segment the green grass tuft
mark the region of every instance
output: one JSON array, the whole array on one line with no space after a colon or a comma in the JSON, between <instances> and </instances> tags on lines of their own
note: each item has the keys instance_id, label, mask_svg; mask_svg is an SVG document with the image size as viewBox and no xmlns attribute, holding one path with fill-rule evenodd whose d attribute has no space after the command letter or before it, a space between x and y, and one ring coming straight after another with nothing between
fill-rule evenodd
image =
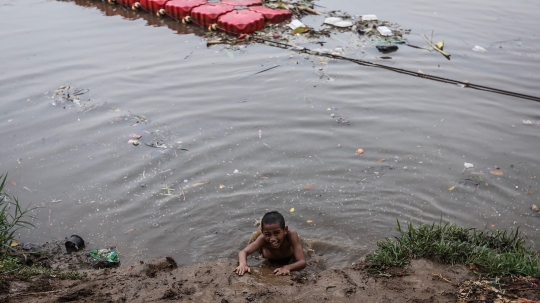
<instances>
[{"instance_id":1,"label":"green grass tuft","mask_svg":"<svg viewBox=\"0 0 540 303\"><path fill-rule=\"evenodd\" d=\"M475 263L486 275L515 275L540 277L540 252L528 247L525 241L520 235L519 228L510 231L506 230L482 230L460 227L450 223L443 224L442 220L437 224L421 224L416 228L411 223L407 223L407 228L403 229L398 219L396 229L400 235L394 239L386 239L378 244L378 249L366 257L368 269L373 272L382 271L392 267L403 267L409 264L409 259L426 258L446 264L466 264Z\"/></svg>"},{"instance_id":2,"label":"green grass tuft","mask_svg":"<svg viewBox=\"0 0 540 303\"><path fill-rule=\"evenodd\" d=\"M7 174L5 176L0 174L0 248L0 253L10 248L10 246L15 236L15 232L21 228L26 227L35 227L32 223L23 220L23 218L36 208L28 208L22 209L17 198L11 197L4 192L5 183L7 178Z\"/></svg>"}]
</instances>

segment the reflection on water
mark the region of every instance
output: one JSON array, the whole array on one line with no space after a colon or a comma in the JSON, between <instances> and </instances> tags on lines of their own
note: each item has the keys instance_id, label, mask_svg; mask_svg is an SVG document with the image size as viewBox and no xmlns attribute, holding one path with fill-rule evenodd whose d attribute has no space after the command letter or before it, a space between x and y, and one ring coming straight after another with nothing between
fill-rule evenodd
<instances>
[{"instance_id":1,"label":"reflection on water","mask_svg":"<svg viewBox=\"0 0 540 303\"><path fill-rule=\"evenodd\" d=\"M396 219L430 223L440 219L477 228L505 228L519 226L530 240L538 242L539 217L529 209L532 203L540 204L538 159L540 116L538 103L466 89L260 45L252 45L230 50L221 45L207 48L199 28L99 1L7 2L0 7L0 33L3 67L0 71L0 95L3 101L0 116L0 172L9 172L8 190L23 202L42 207L33 220L38 229L20 234L23 241L46 241L76 234L83 237L89 248L117 246L125 264L150 256L171 255L181 264L235 257L254 230L253 221L274 208L284 213L288 225L313 242L314 253L330 266L348 265L375 248L376 242L390 235ZM467 3L467 14L481 15L456 24L453 17L463 12L460 5L394 2L386 8L388 16L414 30L408 38L413 44L425 43L415 32L426 31L426 22L443 38L453 60L422 50L401 47L393 56L392 66L538 95L537 83L540 40L526 37L524 32L499 19L504 2L487 5ZM56 103L51 98L57 88L68 85L75 89L89 89L78 102ZM354 56L377 61L378 51L370 45L354 45ZM356 38L345 33L327 38L326 48L344 47ZM358 9L346 0L319 4L360 15ZM488 40L506 41L481 54L471 51L475 44L491 45ZM526 2L519 13L538 24ZM131 134L141 135L138 147L127 143ZM472 36L470 25L480 29ZM464 162L475 164L473 168L464 168ZM361 156L354 152L359 148L366 150Z\"/></svg>"},{"instance_id":2,"label":"reflection on water","mask_svg":"<svg viewBox=\"0 0 540 303\"><path fill-rule=\"evenodd\" d=\"M186 25L176 20L171 19L170 17L164 18L160 17L142 10L136 11L119 4L111 4L106 1L86 0L56 0L62 2L70 2L86 8L97 8L106 16L120 16L125 19L130 20L134 20L141 19L146 21L148 26L160 27L165 26L178 33L179 34L193 34L204 35L204 30L198 26L192 25Z\"/></svg>"}]
</instances>

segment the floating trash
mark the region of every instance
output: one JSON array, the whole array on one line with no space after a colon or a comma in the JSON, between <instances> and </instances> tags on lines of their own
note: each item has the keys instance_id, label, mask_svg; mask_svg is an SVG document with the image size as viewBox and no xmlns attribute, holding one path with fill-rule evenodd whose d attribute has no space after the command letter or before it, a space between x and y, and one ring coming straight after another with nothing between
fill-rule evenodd
<instances>
[{"instance_id":1,"label":"floating trash","mask_svg":"<svg viewBox=\"0 0 540 303\"><path fill-rule=\"evenodd\" d=\"M376 15L372 14L366 14L368 15L363 15L361 18L362 21L377 21L378 19Z\"/></svg>"},{"instance_id":2,"label":"floating trash","mask_svg":"<svg viewBox=\"0 0 540 303\"><path fill-rule=\"evenodd\" d=\"M383 36L391 36L393 35L392 30L391 31L388 27L384 26L379 26L381 27L377 27L377 31Z\"/></svg>"},{"instance_id":3,"label":"floating trash","mask_svg":"<svg viewBox=\"0 0 540 303\"><path fill-rule=\"evenodd\" d=\"M480 46L476 45L472 50L478 52L486 52L488 51L484 48Z\"/></svg>"}]
</instances>

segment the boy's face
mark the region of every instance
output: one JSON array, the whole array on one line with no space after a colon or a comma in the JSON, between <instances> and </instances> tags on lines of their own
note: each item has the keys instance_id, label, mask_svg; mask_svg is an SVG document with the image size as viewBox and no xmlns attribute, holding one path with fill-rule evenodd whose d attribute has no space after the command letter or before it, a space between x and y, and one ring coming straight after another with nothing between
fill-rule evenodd
<instances>
[{"instance_id":1,"label":"boy's face","mask_svg":"<svg viewBox=\"0 0 540 303\"><path fill-rule=\"evenodd\" d=\"M268 244L270 244L272 248L279 248L283 242L288 231L288 227L286 225L284 229L282 229L279 223L274 223L272 224L264 224L262 232L265 240Z\"/></svg>"}]
</instances>

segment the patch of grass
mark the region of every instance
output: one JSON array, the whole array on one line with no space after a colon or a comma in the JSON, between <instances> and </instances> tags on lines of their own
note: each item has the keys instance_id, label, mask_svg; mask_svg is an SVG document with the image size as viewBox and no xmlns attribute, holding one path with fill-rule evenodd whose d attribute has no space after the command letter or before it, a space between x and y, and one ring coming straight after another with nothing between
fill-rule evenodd
<instances>
[{"instance_id":1,"label":"patch of grass","mask_svg":"<svg viewBox=\"0 0 540 303\"><path fill-rule=\"evenodd\" d=\"M4 250L9 248L15 236L15 232L21 228L26 227L33 227L35 226L31 223L22 219L27 215L36 208L28 208L22 209L17 198L11 197L4 192L5 184L7 178L7 174L5 175L0 175L1 184L0 185L0 253Z\"/></svg>"},{"instance_id":2,"label":"patch of grass","mask_svg":"<svg viewBox=\"0 0 540 303\"><path fill-rule=\"evenodd\" d=\"M62 280L77 280L84 279L87 275L86 273L72 272L67 272L60 270L55 270L48 268L39 267L35 266L30 266L18 263L18 259L14 257L4 256L0 259L0 281L3 275L8 274L21 280L28 280L35 276L45 275Z\"/></svg>"},{"instance_id":3,"label":"patch of grass","mask_svg":"<svg viewBox=\"0 0 540 303\"><path fill-rule=\"evenodd\" d=\"M437 224L421 224L415 228L410 222L404 230L398 220L396 230L400 235L394 239L387 238L383 241L378 243L378 249L366 257L368 265L368 270L373 272L382 271L392 267L403 267L409 264L410 259L425 258L447 264L468 264L473 263L487 275L515 275L540 277L540 252L526 245L526 241L520 236L519 229L511 230L479 230L472 228L466 228L447 223L443 225L442 220Z\"/></svg>"}]
</instances>

